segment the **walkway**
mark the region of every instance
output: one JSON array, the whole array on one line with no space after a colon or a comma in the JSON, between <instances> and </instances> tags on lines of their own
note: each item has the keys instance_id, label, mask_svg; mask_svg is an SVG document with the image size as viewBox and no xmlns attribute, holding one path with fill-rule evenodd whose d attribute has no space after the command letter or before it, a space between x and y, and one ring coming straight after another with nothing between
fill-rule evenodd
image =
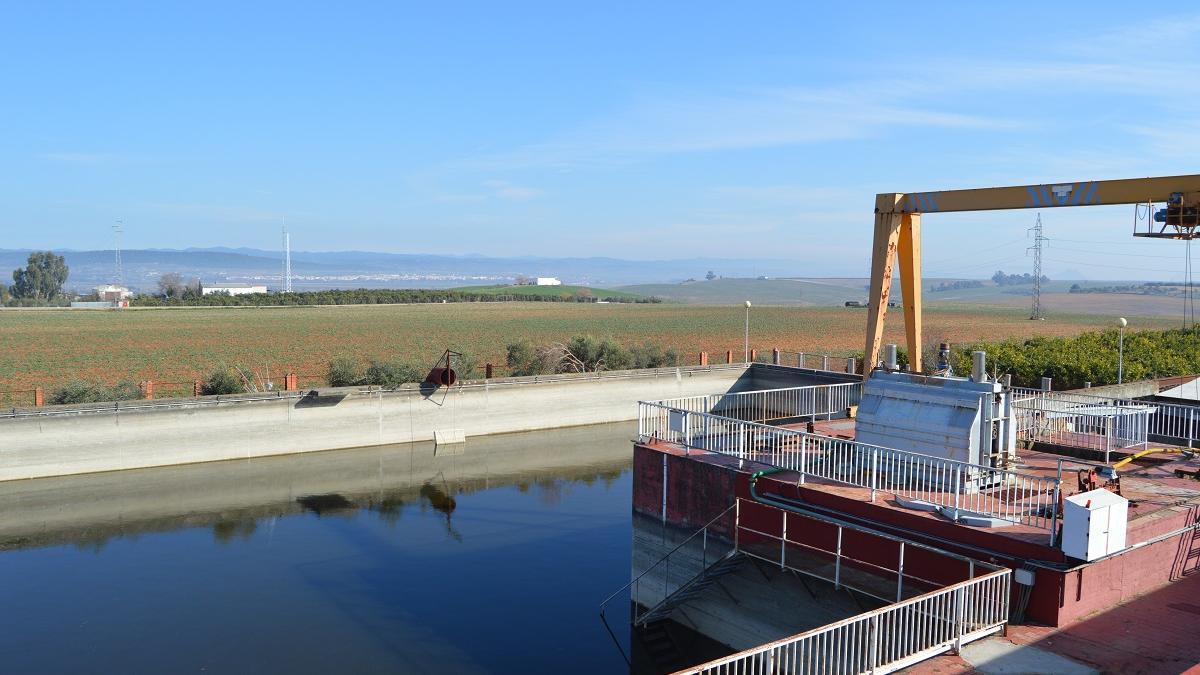
<instances>
[{"instance_id":1,"label":"walkway","mask_svg":"<svg viewBox=\"0 0 1200 675\"><path fill-rule=\"evenodd\" d=\"M1040 664L1040 672L1061 672L1062 658L1069 658L1083 672L1088 668L1106 672L1141 675L1173 674L1200 669L1200 636L1196 627L1200 621L1200 574L1193 574L1063 629L1034 626L1009 626L1007 636L989 638L965 650L962 656L942 655L902 672L922 674L970 672L995 673L1030 672L1027 664Z\"/></svg>"}]
</instances>

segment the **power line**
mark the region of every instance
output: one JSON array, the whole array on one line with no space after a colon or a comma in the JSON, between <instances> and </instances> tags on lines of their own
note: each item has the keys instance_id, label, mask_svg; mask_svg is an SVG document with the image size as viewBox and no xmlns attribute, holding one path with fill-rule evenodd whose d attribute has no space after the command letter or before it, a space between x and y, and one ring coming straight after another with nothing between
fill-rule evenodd
<instances>
[{"instance_id":1,"label":"power line","mask_svg":"<svg viewBox=\"0 0 1200 675\"><path fill-rule=\"evenodd\" d=\"M1109 251L1099 251L1071 248L1056 247L1056 250L1069 251L1069 252L1096 255L1111 255L1123 257L1133 257L1177 260L1179 256L1156 255L1128 253L1123 251L1119 252ZM1062 240L1057 239L1053 240L1057 243Z\"/></svg>"}]
</instances>

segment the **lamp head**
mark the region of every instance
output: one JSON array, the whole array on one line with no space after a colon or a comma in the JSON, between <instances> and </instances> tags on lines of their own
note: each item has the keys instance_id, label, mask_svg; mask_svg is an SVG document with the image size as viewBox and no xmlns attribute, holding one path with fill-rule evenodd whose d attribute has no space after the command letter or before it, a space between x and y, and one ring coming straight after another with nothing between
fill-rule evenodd
<instances>
[{"instance_id":1,"label":"lamp head","mask_svg":"<svg viewBox=\"0 0 1200 675\"><path fill-rule=\"evenodd\" d=\"M1117 321L1117 325L1121 328L1122 328L1126 327L1128 323L1126 319L1124 317L1120 317Z\"/></svg>"},{"instance_id":2,"label":"lamp head","mask_svg":"<svg viewBox=\"0 0 1200 675\"><path fill-rule=\"evenodd\" d=\"M745 303L744 303L746 308L750 308L752 306L750 301L746 299Z\"/></svg>"}]
</instances>

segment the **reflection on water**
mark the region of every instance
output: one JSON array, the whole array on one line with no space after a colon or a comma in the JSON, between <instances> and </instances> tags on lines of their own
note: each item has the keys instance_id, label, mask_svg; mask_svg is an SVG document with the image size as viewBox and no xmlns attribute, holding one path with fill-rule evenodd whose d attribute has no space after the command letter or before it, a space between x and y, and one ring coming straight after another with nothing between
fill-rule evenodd
<instances>
[{"instance_id":1,"label":"reflection on water","mask_svg":"<svg viewBox=\"0 0 1200 675\"><path fill-rule=\"evenodd\" d=\"M596 618L597 602L629 579L631 426L622 424L470 440L463 456L436 457L431 446L419 444L237 462L0 484L0 604L0 644L7 672L115 671L124 672L619 672L626 666Z\"/></svg>"}]
</instances>

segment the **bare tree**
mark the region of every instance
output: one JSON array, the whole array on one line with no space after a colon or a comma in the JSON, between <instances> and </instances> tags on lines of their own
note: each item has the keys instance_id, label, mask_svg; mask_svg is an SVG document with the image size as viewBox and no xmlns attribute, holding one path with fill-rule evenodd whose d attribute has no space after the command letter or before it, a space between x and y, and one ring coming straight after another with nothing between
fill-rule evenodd
<instances>
[{"instance_id":1,"label":"bare tree","mask_svg":"<svg viewBox=\"0 0 1200 675\"><path fill-rule=\"evenodd\" d=\"M169 272L161 275L157 283L159 293L166 298L177 298L182 296L185 288L185 285L182 277L179 273Z\"/></svg>"}]
</instances>

